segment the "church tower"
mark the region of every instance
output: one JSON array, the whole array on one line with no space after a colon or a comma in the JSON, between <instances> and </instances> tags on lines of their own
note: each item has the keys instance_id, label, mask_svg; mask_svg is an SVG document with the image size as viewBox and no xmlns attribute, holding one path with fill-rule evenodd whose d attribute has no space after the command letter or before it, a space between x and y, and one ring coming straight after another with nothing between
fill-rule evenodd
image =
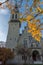
<instances>
[{"instance_id":1,"label":"church tower","mask_svg":"<svg viewBox=\"0 0 43 65\"><path fill-rule=\"evenodd\" d=\"M19 12L17 5L16 3L15 5L15 11L13 8L13 10L15 13L11 15L11 20L10 18L9 25L8 32L6 45L7 48L12 48L13 50L16 46L18 42L17 42L19 35L20 22L18 19L19 17L18 18L19 14L18 16Z\"/></svg>"}]
</instances>

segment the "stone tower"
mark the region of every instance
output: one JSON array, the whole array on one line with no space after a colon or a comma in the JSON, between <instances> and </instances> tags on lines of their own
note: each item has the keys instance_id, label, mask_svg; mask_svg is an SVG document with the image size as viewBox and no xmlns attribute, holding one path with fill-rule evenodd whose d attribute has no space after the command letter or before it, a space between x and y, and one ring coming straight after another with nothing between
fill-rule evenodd
<instances>
[{"instance_id":1,"label":"stone tower","mask_svg":"<svg viewBox=\"0 0 43 65\"><path fill-rule=\"evenodd\" d=\"M20 22L18 19L18 15L19 13L18 8L16 3L15 8L15 10L13 9L15 12L15 14L13 14L12 13L11 18L9 22L9 25L7 38L6 45L7 48L12 48L12 49L16 47L17 42L19 35Z\"/></svg>"}]
</instances>

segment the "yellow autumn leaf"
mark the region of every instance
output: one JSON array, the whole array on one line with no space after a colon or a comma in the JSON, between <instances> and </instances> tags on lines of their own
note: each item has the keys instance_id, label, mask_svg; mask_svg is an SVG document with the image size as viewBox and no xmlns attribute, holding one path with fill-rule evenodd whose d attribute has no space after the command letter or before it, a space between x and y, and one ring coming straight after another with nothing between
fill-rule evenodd
<instances>
[{"instance_id":1,"label":"yellow autumn leaf","mask_svg":"<svg viewBox=\"0 0 43 65\"><path fill-rule=\"evenodd\" d=\"M26 18L27 21L31 20L33 17L32 15L28 15Z\"/></svg>"},{"instance_id":2,"label":"yellow autumn leaf","mask_svg":"<svg viewBox=\"0 0 43 65\"><path fill-rule=\"evenodd\" d=\"M31 32L32 36L35 36L36 35L36 31L32 31L34 32Z\"/></svg>"},{"instance_id":3,"label":"yellow autumn leaf","mask_svg":"<svg viewBox=\"0 0 43 65\"><path fill-rule=\"evenodd\" d=\"M40 42L41 37L38 35L37 34L34 38L38 41Z\"/></svg>"},{"instance_id":4,"label":"yellow autumn leaf","mask_svg":"<svg viewBox=\"0 0 43 65\"><path fill-rule=\"evenodd\" d=\"M32 27L33 32L35 30L37 29L34 27Z\"/></svg>"},{"instance_id":5,"label":"yellow autumn leaf","mask_svg":"<svg viewBox=\"0 0 43 65\"><path fill-rule=\"evenodd\" d=\"M36 30L36 24L29 24L28 27L33 30Z\"/></svg>"},{"instance_id":6,"label":"yellow autumn leaf","mask_svg":"<svg viewBox=\"0 0 43 65\"><path fill-rule=\"evenodd\" d=\"M31 32L33 38L34 37L35 37L36 34L32 33Z\"/></svg>"},{"instance_id":7,"label":"yellow autumn leaf","mask_svg":"<svg viewBox=\"0 0 43 65\"><path fill-rule=\"evenodd\" d=\"M32 25L30 24L27 26L30 28L32 28Z\"/></svg>"},{"instance_id":8,"label":"yellow autumn leaf","mask_svg":"<svg viewBox=\"0 0 43 65\"><path fill-rule=\"evenodd\" d=\"M37 31L36 29L36 34L40 33L40 32L39 28Z\"/></svg>"},{"instance_id":9,"label":"yellow autumn leaf","mask_svg":"<svg viewBox=\"0 0 43 65\"><path fill-rule=\"evenodd\" d=\"M31 22L28 22L28 27L30 28L34 27L33 26Z\"/></svg>"},{"instance_id":10,"label":"yellow autumn leaf","mask_svg":"<svg viewBox=\"0 0 43 65\"><path fill-rule=\"evenodd\" d=\"M37 7L37 9L40 13L42 11L40 7Z\"/></svg>"},{"instance_id":11,"label":"yellow autumn leaf","mask_svg":"<svg viewBox=\"0 0 43 65\"><path fill-rule=\"evenodd\" d=\"M19 19L21 22L26 21L26 18L21 18Z\"/></svg>"},{"instance_id":12,"label":"yellow autumn leaf","mask_svg":"<svg viewBox=\"0 0 43 65\"><path fill-rule=\"evenodd\" d=\"M42 33L41 32L38 34L41 38L42 37Z\"/></svg>"},{"instance_id":13,"label":"yellow autumn leaf","mask_svg":"<svg viewBox=\"0 0 43 65\"><path fill-rule=\"evenodd\" d=\"M37 35L39 35L41 38L41 34L39 33L37 34L31 33L33 38L34 37Z\"/></svg>"},{"instance_id":14,"label":"yellow autumn leaf","mask_svg":"<svg viewBox=\"0 0 43 65\"><path fill-rule=\"evenodd\" d=\"M36 30L37 28L36 24L32 25L32 30Z\"/></svg>"},{"instance_id":15,"label":"yellow autumn leaf","mask_svg":"<svg viewBox=\"0 0 43 65\"><path fill-rule=\"evenodd\" d=\"M31 29L27 31L30 33L33 31Z\"/></svg>"},{"instance_id":16,"label":"yellow autumn leaf","mask_svg":"<svg viewBox=\"0 0 43 65\"><path fill-rule=\"evenodd\" d=\"M40 30L38 29L39 30L35 30L31 33L36 34L40 34Z\"/></svg>"}]
</instances>

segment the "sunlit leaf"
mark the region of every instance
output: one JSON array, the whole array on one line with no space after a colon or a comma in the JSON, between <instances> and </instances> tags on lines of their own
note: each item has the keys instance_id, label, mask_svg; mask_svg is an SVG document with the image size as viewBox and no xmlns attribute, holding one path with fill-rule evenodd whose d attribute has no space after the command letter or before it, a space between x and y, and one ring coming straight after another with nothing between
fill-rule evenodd
<instances>
[{"instance_id":1,"label":"sunlit leaf","mask_svg":"<svg viewBox=\"0 0 43 65\"><path fill-rule=\"evenodd\" d=\"M31 33L32 31L30 28L27 32Z\"/></svg>"},{"instance_id":2,"label":"sunlit leaf","mask_svg":"<svg viewBox=\"0 0 43 65\"><path fill-rule=\"evenodd\" d=\"M41 37L38 35L37 34L34 38L38 41L40 42Z\"/></svg>"},{"instance_id":3,"label":"sunlit leaf","mask_svg":"<svg viewBox=\"0 0 43 65\"><path fill-rule=\"evenodd\" d=\"M41 12L43 10L39 7L37 7L38 12Z\"/></svg>"},{"instance_id":4,"label":"sunlit leaf","mask_svg":"<svg viewBox=\"0 0 43 65\"><path fill-rule=\"evenodd\" d=\"M21 22L26 21L26 18L21 18L19 19Z\"/></svg>"},{"instance_id":5,"label":"sunlit leaf","mask_svg":"<svg viewBox=\"0 0 43 65\"><path fill-rule=\"evenodd\" d=\"M31 20L33 17L32 15L28 15L26 18L27 21Z\"/></svg>"}]
</instances>

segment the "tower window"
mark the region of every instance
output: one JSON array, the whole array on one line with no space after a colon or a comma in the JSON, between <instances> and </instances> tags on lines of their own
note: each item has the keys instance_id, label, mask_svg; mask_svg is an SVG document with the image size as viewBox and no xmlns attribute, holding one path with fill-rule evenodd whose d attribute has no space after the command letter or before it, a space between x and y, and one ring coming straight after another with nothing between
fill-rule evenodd
<instances>
[{"instance_id":1,"label":"tower window","mask_svg":"<svg viewBox=\"0 0 43 65\"><path fill-rule=\"evenodd\" d=\"M12 16L12 19L14 19L14 13Z\"/></svg>"},{"instance_id":2,"label":"tower window","mask_svg":"<svg viewBox=\"0 0 43 65\"><path fill-rule=\"evenodd\" d=\"M17 19L17 14L15 14L15 19Z\"/></svg>"}]
</instances>

